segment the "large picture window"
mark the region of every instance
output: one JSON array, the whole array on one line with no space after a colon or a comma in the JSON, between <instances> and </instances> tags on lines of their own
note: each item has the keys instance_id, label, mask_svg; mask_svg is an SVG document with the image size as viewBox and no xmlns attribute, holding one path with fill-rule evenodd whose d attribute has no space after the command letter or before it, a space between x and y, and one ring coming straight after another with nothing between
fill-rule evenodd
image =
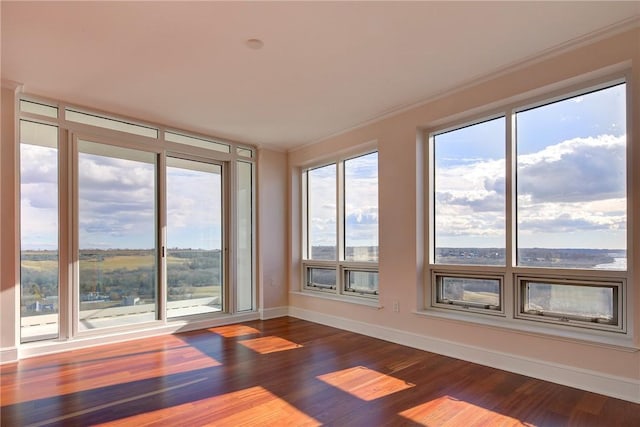
<instances>
[{"instance_id":1,"label":"large picture window","mask_svg":"<svg viewBox=\"0 0 640 427\"><path fill-rule=\"evenodd\" d=\"M624 83L536 107L515 113L517 165L517 264L521 266L626 270L627 210L626 187L626 88Z\"/></svg>"},{"instance_id":2,"label":"large picture window","mask_svg":"<svg viewBox=\"0 0 640 427\"><path fill-rule=\"evenodd\" d=\"M308 290L350 296L376 298L378 294L378 152L366 154L342 159L330 164L308 169L303 172L305 236L304 288Z\"/></svg>"},{"instance_id":3,"label":"large picture window","mask_svg":"<svg viewBox=\"0 0 640 427\"><path fill-rule=\"evenodd\" d=\"M498 315L504 317L507 324L522 321L618 332L626 332L624 307L628 235L626 85L624 81L613 81L527 105L512 105L497 117L431 133L430 218L430 232L428 305L434 309Z\"/></svg>"},{"instance_id":4,"label":"large picture window","mask_svg":"<svg viewBox=\"0 0 640 427\"><path fill-rule=\"evenodd\" d=\"M434 171L434 236L435 246L434 257L436 263L453 264L505 265L505 133L506 125L504 116L491 120L433 135Z\"/></svg>"}]
</instances>

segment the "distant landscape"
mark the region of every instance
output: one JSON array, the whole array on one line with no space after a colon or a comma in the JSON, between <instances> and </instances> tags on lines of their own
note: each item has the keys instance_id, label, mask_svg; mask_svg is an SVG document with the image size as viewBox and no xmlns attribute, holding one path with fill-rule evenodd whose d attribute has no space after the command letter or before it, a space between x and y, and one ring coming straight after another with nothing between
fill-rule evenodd
<instances>
[{"instance_id":1,"label":"distant landscape","mask_svg":"<svg viewBox=\"0 0 640 427\"><path fill-rule=\"evenodd\" d=\"M155 250L82 250L80 254L80 309L85 310L156 302L157 268L155 262ZM220 296L222 291L221 251L184 248L175 248L167 250L167 268L168 300L173 301ZM26 316L58 312L58 251L22 251L21 270L21 313ZM519 265L533 267L626 269L626 250L526 248L519 251ZM437 248L436 263L460 265L504 265L504 249L486 248ZM378 246L363 247L348 247L345 252L347 260L362 262L378 262ZM313 280L324 287L336 287L335 271L315 269ZM332 246L314 246L312 250L312 260L333 260L336 256L336 248ZM377 275L356 277L353 284L356 288L377 290Z\"/></svg>"},{"instance_id":2,"label":"distant landscape","mask_svg":"<svg viewBox=\"0 0 640 427\"><path fill-rule=\"evenodd\" d=\"M523 248L518 251L518 265L525 267L582 268L586 269L593 268L604 269L617 267L622 269L626 269L626 250L596 249L566 249L544 248ZM494 248L437 248L435 257L437 263L445 264L486 265L505 265L505 250Z\"/></svg>"},{"instance_id":3,"label":"distant landscape","mask_svg":"<svg viewBox=\"0 0 640 427\"><path fill-rule=\"evenodd\" d=\"M154 250L80 250L80 310L96 309L127 305L135 305L155 302L157 269ZM222 272L220 250L203 250L174 248L167 251L168 301L191 299L221 295ZM58 311L58 251L46 251L23 251L21 255L21 307L23 315L47 314Z\"/></svg>"},{"instance_id":4,"label":"distant landscape","mask_svg":"<svg viewBox=\"0 0 640 427\"><path fill-rule=\"evenodd\" d=\"M588 269L593 268L605 269L610 268L626 269L626 250L598 249L567 249L545 248L523 248L518 251L518 265L529 267L580 268ZM505 249L491 248L437 248L435 256L436 263L441 264L468 265L505 265ZM345 257L347 261L378 261L378 246L369 246L367 247L347 247L345 251ZM313 246L311 250L311 260L336 260L336 246Z\"/></svg>"}]
</instances>

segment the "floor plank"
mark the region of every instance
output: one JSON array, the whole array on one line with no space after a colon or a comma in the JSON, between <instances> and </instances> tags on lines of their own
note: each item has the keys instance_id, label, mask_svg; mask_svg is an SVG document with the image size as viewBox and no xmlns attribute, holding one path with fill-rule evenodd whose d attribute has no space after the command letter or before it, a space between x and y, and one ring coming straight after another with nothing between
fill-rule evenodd
<instances>
[{"instance_id":1,"label":"floor plank","mask_svg":"<svg viewBox=\"0 0 640 427\"><path fill-rule=\"evenodd\" d=\"M319 426L640 426L640 405L406 347L293 318L279 318L97 347L29 359L0 367L0 425L5 426L75 425L140 426L182 425L249 426Z\"/></svg>"}]
</instances>

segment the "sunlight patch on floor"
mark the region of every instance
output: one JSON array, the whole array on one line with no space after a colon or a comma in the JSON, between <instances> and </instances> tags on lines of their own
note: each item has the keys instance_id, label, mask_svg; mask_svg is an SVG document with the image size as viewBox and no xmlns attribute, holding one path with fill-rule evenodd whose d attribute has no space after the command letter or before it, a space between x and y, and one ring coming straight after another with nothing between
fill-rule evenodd
<instances>
[{"instance_id":1,"label":"sunlight patch on floor","mask_svg":"<svg viewBox=\"0 0 640 427\"><path fill-rule=\"evenodd\" d=\"M238 324L229 325L212 328L209 329L209 331L216 333L226 338L230 338L243 336L247 335L260 334L259 330L252 327Z\"/></svg>"},{"instance_id":2,"label":"sunlight patch on floor","mask_svg":"<svg viewBox=\"0 0 640 427\"><path fill-rule=\"evenodd\" d=\"M413 422L423 426L447 426L456 427L462 425L480 425L521 426L534 427L534 425L529 423L524 423L517 419L510 417L453 397L446 395L441 397L400 412L399 415Z\"/></svg>"},{"instance_id":3,"label":"sunlight patch on floor","mask_svg":"<svg viewBox=\"0 0 640 427\"><path fill-rule=\"evenodd\" d=\"M260 354L264 354L300 348L303 346L279 337L272 336L271 336L239 341L240 344Z\"/></svg>"},{"instance_id":4,"label":"sunlight patch on floor","mask_svg":"<svg viewBox=\"0 0 640 427\"><path fill-rule=\"evenodd\" d=\"M134 382L220 366L221 362L176 338L174 345L183 344L179 346L167 345L162 350L146 351L132 342L127 351L112 351L108 346L99 350L94 349L94 354L75 352L63 353L59 360L48 368L31 371L25 370L3 377L3 388L2 405L20 403L74 393L79 393L105 387L130 384ZM46 378L62 378L56 381L47 381Z\"/></svg>"},{"instance_id":5,"label":"sunlight patch on floor","mask_svg":"<svg viewBox=\"0 0 640 427\"><path fill-rule=\"evenodd\" d=\"M185 412L203 414L198 421L198 425L207 426L220 426L220 427L245 425L268 426L282 426L283 424L295 426L321 426L320 422L300 411L290 404L262 387L256 386L245 389L172 407L166 408L129 417L105 424L111 426L127 426L144 425L155 422L160 422L164 425L181 425Z\"/></svg>"},{"instance_id":6,"label":"sunlight patch on floor","mask_svg":"<svg viewBox=\"0 0 640 427\"><path fill-rule=\"evenodd\" d=\"M317 377L320 380L365 401L370 401L404 390L414 387L415 385L393 377L362 366L351 368L322 375Z\"/></svg>"}]
</instances>

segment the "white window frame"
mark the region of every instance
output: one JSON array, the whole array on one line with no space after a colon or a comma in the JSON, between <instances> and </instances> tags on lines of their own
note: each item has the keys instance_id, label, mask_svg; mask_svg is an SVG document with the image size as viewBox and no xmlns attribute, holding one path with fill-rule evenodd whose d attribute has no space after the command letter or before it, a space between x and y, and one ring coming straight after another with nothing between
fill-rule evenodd
<instances>
[{"instance_id":1,"label":"white window frame","mask_svg":"<svg viewBox=\"0 0 640 427\"><path fill-rule=\"evenodd\" d=\"M632 234L636 217L633 210L635 199L632 189L634 178L634 158L631 109L632 80L630 70L622 68L617 73L602 73L595 79L592 74L575 83L575 79L565 85L559 84L548 90L537 90L534 95L516 97L500 107L429 129L425 129L425 176L424 187L428 194L425 198L425 267L423 300L419 305L417 314L553 336L569 339L631 348L635 349L632 306L629 302L633 300L634 290L629 284L633 283L634 261ZM515 116L517 112L549 104L620 84L626 83L626 136L627 260L628 266L625 271L535 267L521 267L516 265L516 187ZM506 196L505 217L506 246L505 250L506 262L504 267L442 264L435 264L435 225L434 175L433 136L490 120L501 116L506 116L505 155ZM602 284L614 287L617 298L613 305L619 320L615 325L547 317L522 313L523 300L521 282L523 278L558 283L582 284L587 287ZM445 274L489 278L502 277L502 311L498 313L480 309L462 309L437 303L437 285L436 276Z\"/></svg>"},{"instance_id":2,"label":"white window frame","mask_svg":"<svg viewBox=\"0 0 640 427\"><path fill-rule=\"evenodd\" d=\"M374 293L350 291L346 289L347 274L352 271L357 272L361 271L378 273L378 262L345 261L345 185L344 162L359 157L378 152L376 145L370 144L368 148L342 154L308 166L301 169L301 217L302 228L301 251L302 256L301 283L301 290L311 295L322 295L336 297L346 301L362 301L377 302L379 298L380 288ZM308 239L308 188L307 171L323 167L334 164L336 172L336 260L316 260L310 259ZM310 270L318 268L335 271L336 283L335 288L315 286L308 282Z\"/></svg>"},{"instance_id":3,"label":"white window frame","mask_svg":"<svg viewBox=\"0 0 640 427\"><path fill-rule=\"evenodd\" d=\"M538 322L544 322L550 324L569 325L573 325L589 329L596 329L605 331L620 332L624 332L625 326L623 319L624 309L623 311L624 291L626 284L624 279L616 280L595 280L589 277L555 278L546 278L540 275L536 275L533 277L526 275L516 275L515 281L517 294L518 308L515 312L516 318L525 319ZM595 319L589 320L582 317L550 312L534 314L535 313L527 313L524 308L526 298L524 289L527 282L540 282L552 284L557 286L568 285L591 287L610 288L613 290L614 296L612 309L615 317L615 323L602 323Z\"/></svg>"},{"instance_id":4,"label":"white window frame","mask_svg":"<svg viewBox=\"0 0 640 427\"><path fill-rule=\"evenodd\" d=\"M87 107L73 105L66 102L23 93L16 100L16 120L28 120L58 127L59 209L60 214L58 230L59 242L59 310L58 333L53 342L47 337L34 344L39 348L49 340L51 345L83 337L107 336L132 331L143 331L151 327L166 327L174 323L200 322L225 316L244 315L257 312L256 271L256 171L257 159L255 147L167 127ZM77 153L76 146L79 139L107 145L154 153L156 157L156 222L155 231L157 243L156 308L155 320L145 322L80 331L78 326L79 316L79 298L77 286L77 245L78 223L76 208L78 203L77 186ZM224 283L223 310L216 313L203 314L167 319L166 312L166 205L166 177L165 168L167 155L195 159L221 165L223 169L223 223ZM238 276L236 263L238 202L237 197L237 178L238 162L251 164L251 238L250 309L237 307L238 291L236 287ZM157 131L157 137L149 137L122 129L116 129L69 120L65 117L67 111L75 111L132 126ZM202 140L203 144L193 146L164 139L165 131L191 138ZM222 152L215 146L229 146L228 152ZM16 205L20 206L20 191L16 191ZM53 116L47 108L57 109L57 118ZM35 340L22 340L21 345ZM20 229L20 214L16 228ZM212 143L212 147L205 146L207 141ZM19 108L22 104L26 105L25 109ZM19 148L20 141L19 137L16 142Z\"/></svg>"},{"instance_id":5,"label":"white window frame","mask_svg":"<svg viewBox=\"0 0 640 427\"><path fill-rule=\"evenodd\" d=\"M439 270L433 269L431 273L432 275L431 280L434 287L432 294L432 299L431 303L433 307L438 307L449 310L455 310L463 312L478 313L496 316L504 316L504 276L500 274L493 275L489 273L480 274L470 273L464 273L448 270ZM462 302L445 302L440 299L440 278L450 278L496 280L499 285L499 305L496 307L493 306L489 307L482 306L478 304L470 302L466 304Z\"/></svg>"}]
</instances>

